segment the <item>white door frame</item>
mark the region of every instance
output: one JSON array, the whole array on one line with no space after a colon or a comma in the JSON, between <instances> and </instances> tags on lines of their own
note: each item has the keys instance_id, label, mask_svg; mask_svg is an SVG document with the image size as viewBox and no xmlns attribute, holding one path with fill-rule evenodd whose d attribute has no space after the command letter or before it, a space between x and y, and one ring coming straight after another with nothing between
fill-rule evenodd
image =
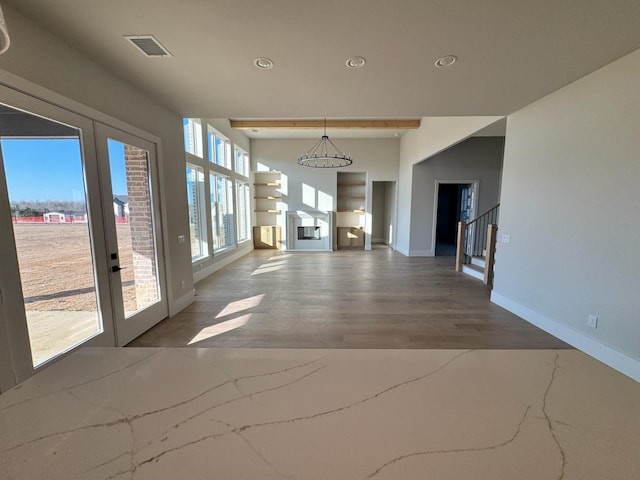
<instances>
[{"instance_id":1,"label":"white door frame","mask_svg":"<svg viewBox=\"0 0 640 480\"><path fill-rule=\"evenodd\" d=\"M115 336L108 281L108 262L102 252L106 252L105 235L102 214L97 160L93 121L83 116L0 84L0 96L2 103L30 114L43 117L79 129L81 138L83 166L91 243L92 255L94 263L94 278L97 292L98 308L102 323L102 331L83 343L65 353L64 355L82 346L112 346L115 342ZM0 163L0 225L6 225L10 228L0 228L0 247L3 266L3 273L0 282L4 300L0 327L6 330L15 382L20 382L32 375L35 371L33 366L16 251L4 169L4 165Z\"/></svg>"},{"instance_id":2,"label":"white door frame","mask_svg":"<svg viewBox=\"0 0 640 480\"><path fill-rule=\"evenodd\" d=\"M478 209L480 180L476 179L474 180L435 180L434 206L433 215L432 238L431 246L433 254L435 257L436 243L437 217L439 189L440 184L471 184L474 192L473 211L473 219L477 216Z\"/></svg>"},{"instance_id":3,"label":"white door frame","mask_svg":"<svg viewBox=\"0 0 640 480\"><path fill-rule=\"evenodd\" d=\"M117 238L115 226L110 168L110 161L108 151L108 139L112 139L123 143L142 148L148 152L152 207L152 220L155 234L156 272L160 297L159 301L129 317L125 318L123 305L121 276L119 272L109 272L112 295L111 299L116 333L116 346L123 346L168 316L168 306L164 249L158 168L156 150L156 144L144 139L112 127L96 122L96 135L100 165L100 186L102 193L102 197L104 224L107 242L107 260L110 268L119 265L119 260L112 260L109 256L113 253L118 253Z\"/></svg>"},{"instance_id":4,"label":"white door frame","mask_svg":"<svg viewBox=\"0 0 640 480\"><path fill-rule=\"evenodd\" d=\"M4 167L0 162L0 225L10 228L0 228L0 262L4 268L0 279L0 391L4 391L34 374L20 280L4 171ZM154 143L156 158L159 167L162 150L160 137L156 136L99 111L10 73L0 69L0 96L2 103L64 123L68 115L74 119L66 122L83 130L83 159L86 165L97 165L97 154L95 139L95 122L100 122ZM103 286L108 284L108 280L104 280L99 287L99 304L104 307L102 314L104 332L81 346L115 346L116 342L110 292ZM100 221L93 220L92 235L93 252L96 264L96 277L108 276L109 266L105 255L95 255L96 251L107 252L103 220L101 211ZM102 201L99 188L90 188L87 201L96 206ZM162 222L162 229L155 233L167 245L168 234L166 222ZM156 197L163 206L166 201L165 192L156 186ZM96 183L97 171L87 172L92 186ZM163 183L163 173L160 167L155 181ZM167 275L162 277L165 284L170 267L168 261L165 267ZM56 360L72 352L75 348L57 357ZM171 299L163 292L171 308ZM51 363L46 363L38 368L42 368ZM168 251L163 254L168 259Z\"/></svg>"}]
</instances>

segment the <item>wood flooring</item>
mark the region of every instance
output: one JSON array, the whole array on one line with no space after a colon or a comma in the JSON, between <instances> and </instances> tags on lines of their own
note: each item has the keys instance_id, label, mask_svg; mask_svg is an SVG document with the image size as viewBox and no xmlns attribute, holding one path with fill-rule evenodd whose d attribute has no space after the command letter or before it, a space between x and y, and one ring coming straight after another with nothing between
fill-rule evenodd
<instances>
[{"instance_id":1,"label":"wood flooring","mask_svg":"<svg viewBox=\"0 0 640 480\"><path fill-rule=\"evenodd\" d=\"M564 349L570 346L489 301L490 291L482 282L454 271L454 257L409 258L386 247L378 246L371 251L351 250L306 253L257 250L196 284L196 301L174 317L165 320L132 342L129 346L174 346L279 348L498 349Z\"/></svg>"}]
</instances>

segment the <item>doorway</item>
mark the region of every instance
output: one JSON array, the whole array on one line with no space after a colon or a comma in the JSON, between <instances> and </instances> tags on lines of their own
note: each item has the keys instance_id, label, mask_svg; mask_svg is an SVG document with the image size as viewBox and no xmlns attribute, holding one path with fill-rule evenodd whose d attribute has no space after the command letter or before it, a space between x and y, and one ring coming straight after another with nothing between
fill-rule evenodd
<instances>
[{"instance_id":1,"label":"doorway","mask_svg":"<svg viewBox=\"0 0 640 480\"><path fill-rule=\"evenodd\" d=\"M396 220L396 181L372 181L371 228L371 244L384 244L394 249L395 243L395 233L394 228Z\"/></svg>"},{"instance_id":2,"label":"doorway","mask_svg":"<svg viewBox=\"0 0 640 480\"><path fill-rule=\"evenodd\" d=\"M475 194L475 183L438 183L436 211L435 246L435 256L455 256L456 252L456 244L457 228L458 222L462 221L467 222L472 219L474 214Z\"/></svg>"},{"instance_id":3,"label":"doorway","mask_svg":"<svg viewBox=\"0 0 640 480\"><path fill-rule=\"evenodd\" d=\"M0 282L5 314L0 320L0 327L6 334L14 380L19 382L50 361L82 345L101 346L123 345L166 316L168 311L166 296L159 209L157 198L155 144L103 125L85 117L5 87L0 87L4 104L0 104L0 245L2 267ZM4 372L0 380L6 385Z\"/></svg>"}]
</instances>

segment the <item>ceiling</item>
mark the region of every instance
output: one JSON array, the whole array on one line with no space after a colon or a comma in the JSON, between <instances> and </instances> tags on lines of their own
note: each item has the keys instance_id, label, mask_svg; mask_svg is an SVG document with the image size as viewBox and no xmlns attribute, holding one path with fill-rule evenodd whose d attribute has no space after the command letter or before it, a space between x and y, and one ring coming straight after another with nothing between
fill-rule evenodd
<instances>
[{"instance_id":1,"label":"ceiling","mask_svg":"<svg viewBox=\"0 0 640 480\"><path fill-rule=\"evenodd\" d=\"M505 115L640 47L640 2L636 0L284 0L120 0L98 1L76 0L3 0L168 108L183 116L243 119L306 118L417 118L428 116ZM122 37L137 34L153 34L174 56L166 58L147 58ZM448 68L435 68L435 59L448 54L457 55L458 61ZM361 69L347 69L344 61L355 54L367 58ZM258 70L252 62L257 57L269 57L275 64L271 70ZM259 139L261 132L248 132Z\"/></svg>"}]
</instances>

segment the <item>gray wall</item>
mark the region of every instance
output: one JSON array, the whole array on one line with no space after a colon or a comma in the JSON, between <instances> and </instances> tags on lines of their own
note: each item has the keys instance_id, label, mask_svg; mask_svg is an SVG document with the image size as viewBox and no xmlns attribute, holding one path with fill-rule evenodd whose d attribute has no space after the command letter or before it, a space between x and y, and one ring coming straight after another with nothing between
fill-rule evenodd
<instances>
[{"instance_id":1,"label":"gray wall","mask_svg":"<svg viewBox=\"0 0 640 480\"><path fill-rule=\"evenodd\" d=\"M628 365L640 379L640 258L640 215L638 188L640 176L640 87L640 50L633 53L508 116L499 234L511 235L511 243L498 243L493 299L604 360L608 356ZM600 316L597 330L586 326L589 313Z\"/></svg>"},{"instance_id":2,"label":"gray wall","mask_svg":"<svg viewBox=\"0 0 640 480\"><path fill-rule=\"evenodd\" d=\"M472 137L446 150L423 162L414 165L413 170L411 238L411 254L417 256L435 256L435 246L433 241L434 225L434 210L436 181L454 181L463 183L475 180L479 180L478 207L477 215L483 213L496 205L499 201L504 142L504 137Z\"/></svg>"}]
</instances>

